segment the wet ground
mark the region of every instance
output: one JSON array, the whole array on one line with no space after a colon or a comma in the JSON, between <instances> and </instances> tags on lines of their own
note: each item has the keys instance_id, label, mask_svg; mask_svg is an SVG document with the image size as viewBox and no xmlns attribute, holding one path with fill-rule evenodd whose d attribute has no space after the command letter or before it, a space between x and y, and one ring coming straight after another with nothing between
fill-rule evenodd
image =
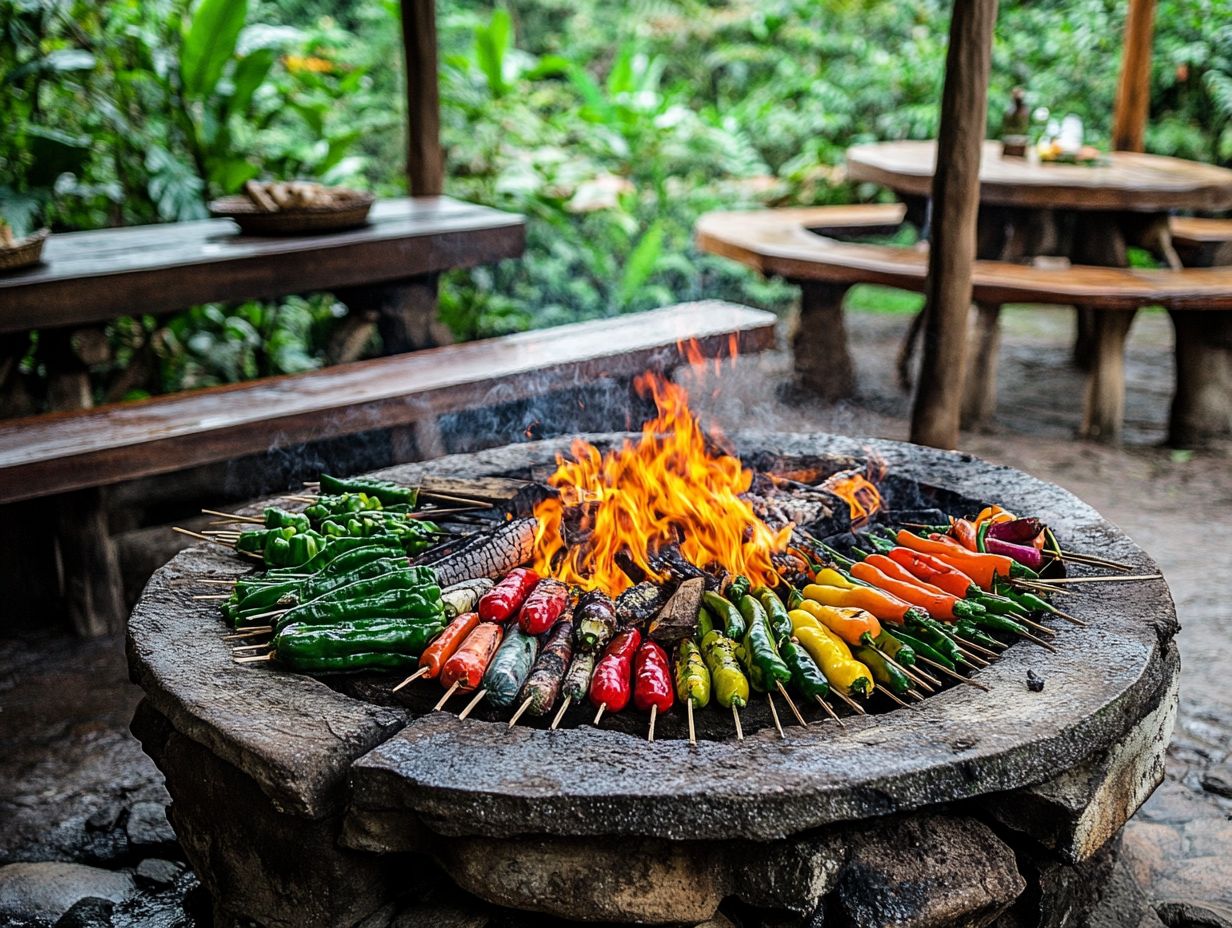
<instances>
[{"instance_id":1,"label":"wet ground","mask_svg":"<svg viewBox=\"0 0 1232 928\"><path fill-rule=\"evenodd\" d=\"M1065 310L1026 309L1006 312L1000 408L988 433L963 436L963 448L1066 486L1117 523L1154 556L1166 573L1183 627L1179 639L1183 662L1181 712L1165 782L1126 830L1125 845L1132 871L1170 925L1199 924L1200 909L1217 910L1232 924L1232 692L1226 682L1232 650L1232 450L1190 454L1155 447L1163 437L1172 380L1171 328L1164 314L1144 314L1136 322L1129 346L1127 445L1115 449L1073 441L1081 417L1082 377L1067 362L1073 317ZM35 633L0 641L0 863L72 861L94 869L35 874L47 912L58 911L74 889L114 892L114 875L130 875L140 891L115 907L109 921L84 909L61 924L194 925L209 921L160 812L166 798L160 775L126 730L139 694L127 680L121 641L84 642ZM789 357L780 352L742 360L716 384L694 391L695 403L723 427L834 431L901 439L907 436L908 399L894 384L892 361L907 320L903 316L853 315L849 324L861 387L851 403L823 407L789 389ZM5 915L15 881L0 868L0 924L53 924L55 918L19 921Z\"/></svg>"}]
</instances>

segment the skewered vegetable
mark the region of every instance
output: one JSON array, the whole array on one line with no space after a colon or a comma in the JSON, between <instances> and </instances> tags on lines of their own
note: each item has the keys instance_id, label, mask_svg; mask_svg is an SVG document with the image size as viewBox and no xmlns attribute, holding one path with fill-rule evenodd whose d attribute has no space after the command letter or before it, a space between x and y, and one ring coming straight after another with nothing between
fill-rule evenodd
<instances>
[{"instance_id":1,"label":"skewered vegetable","mask_svg":"<svg viewBox=\"0 0 1232 928\"><path fill-rule=\"evenodd\" d=\"M575 702L579 702L585 698L589 690L591 679L594 672L598 656L595 652L577 651L574 655L561 687L561 693Z\"/></svg>"},{"instance_id":2,"label":"skewered vegetable","mask_svg":"<svg viewBox=\"0 0 1232 928\"><path fill-rule=\"evenodd\" d=\"M894 570L894 576L868 561L856 563L851 569L852 577L868 583L903 600L926 610L932 617L948 621L955 621L961 618L971 618L984 612L983 608L967 602L935 588L930 591L897 564L887 558L883 560L889 570Z\"/></svg>"},{"instance_id":3,"label":"skewered vegetable","mask_svg":"<svg viewBox=\"0 0 1232 928\"><path fill-rule=\"evenodd\" d=\"M567 586L559 581L549 578L539 582L525 599L518 612L519 627L528 634L538 635L548 631L567 608L569 600L569 591Z\"/></svg>"},{"instance_id":4,"label":"skewered vegetable","mask_svg":"<svg viewBox=\"0 0 1232 928\"><path fill-rule=\"evenodd\" d=\"M791 684L799 692L809 699L824 699L829 693L829 684L824 674L796 637L790 636L778 646L780 654L791 674Z\"/></svg>"},{"instance_id":5,"label":"skewered vegetable","mask_svg":"<svg viewBox=\"0 0 1232 928\"><path fill-rule=\"evenodd\" d=\"M711 678L704 659L696 642L687 639L680 642L677 651L675 674L676 697L682 702L691 702L695 708L702 708L709 704L711 693Z\"/></svg>"},{"instance_id":6,"label":"skewered vegetable","mask_svg":"<svg viewBox=\"0 0 1232 928\"><path fill-rule=\"evenodd\" d=\"M912 688L911 680L896 667L889 663L882 653L873 648L865 646L861 646L853 649L853 657L863 663L873 674L876 682L884 686L895 695L904 695Z\"/></svg>"},{"instance_id":7,"label":"skewered vegetable","mask_svg":"<svg viewBox=\"0 0 1232 928\"><path fill-rule=\"evenodd\" d=\"M475 612L469 612L455 617L444 630L423 652L419 660L419 666L426 669L425 676L430 679L435 678L440 674L444 664L457 650L479 623L479 617Z\"/></svg>"},{"instance_id":8,"label":"skewered vegetable","mask_svg":"<svg viewBox=\"0 0 1232 928\"><path fill-rule=\"evenodd\" d=\"M855 586L848 588L810 584L803 591L804 598L828 606L861 609L873 615L879 620L898 625L912 617L923 618L928 615L925 611L906 602L898 597L884 591L867 587Z\"/></svg>"},{"instance_id":9,"label":"skewered vegetable","mask_svg":"<svg viewBox=\"0 0 1232 928\"><path fill-rule=\"evenodd\" d=\"M278 619L279 627L295 623L318 624L361 619L423 617L441 619L444 615L444 607L440 597L440 589L434 584L425 583L423 575L415 569L405 569L358 581L332 590L309 602L290 609Z\"/></svg>"},{"instance_id":10,"label":"skewered vegetable","mask_svg":"<svg viewBox=\"0 0 1232 928\"><path fill-rule=\"evenodd\" d=\"M751 591L763 607L772 633L776 642L780 642L791 636L791 625L787 610L779 596L772 590L764 586L755 588Z\"/></svg>"},{"instance_id":11,"label":"skewered vegetable","mask_svg":"<svg viewBox=\"0 0 1232 928\"><path fill-rule=\"evenodd\" d=\"M452 585L442 591L441 596L445 609L446 616L451 617L474 612L480 597L490 590L494 585L492 581L485 578L480 578Z\"/></svg>"},{"instance_id":12,"label":"skewered vegetable","mask_svg":"<svg viewBox=\"0 0 1232 928\"><path fill-rule=\"evenodd\" d=\"M897 532L896 537L898 544L921 553L932 554L972 578L983 589L992 591L996 577L1037 577L1033 571L1007 557L991 554L981 554L967 550L957 542L942 535L933 534L925 540L904 529Z\"/></svg>"},{"instance_id":13,"label":"skewered vegetable","mask_svg":"<svg viewBox=\"0 0 1232 928\"><path fill-rule=\"evenodd\" d=\"M741 640L747 630L747 625L740 612L733 603L715 591L706 591L703 595L703 604L705 608L709 609L712 615L722 628L725 635L734 641Z\"/></svg>"},{"instance_id":14,"label":"skewered vegetable","mask_svg":"<svg viewBox=\"0 0 1232 928\"><path fill-rule=\"evenodd\" d=\"M413 508L417 503L419 489L400 485L384 480L369 478L338 478L322 473L320 480L320 489L323 494L364 494L379 501L385 506L403 504Z\"/></svg>"},{"instance_id":15,"label":"skewered vegetable","mask_svg":"<svg viewBox=\"0 0 1232 928\"><path fill-rule=\"evenodd\" d=\"M541 716L548 712L557 699L573 653L573 629L571 619L560 619L552 629L519 694L519 700L529 700L528 710L532 715Z\"/></svg>"},{"instance_id":16,"label":"skewered vegetable","mask_svg":"<svg viewBox=\"0 0 1232 928\"><path fill-rule=\"evenodd\" d=\"M769 692L776 689L776 684L789 682L791 678L791 672L778 653L765 612L760 603L750 595L745 594L740 601L741 613L747 620L747 631L741 647L737 653L746 667L751 685L759 692Z\"/></svg>"},{"instance_id":17,"label":"skewered vegetable","mask_svg":"<svg viewBox=\"0 0 1232 928\"><path fill-rule=\"evenodd\" d=\"M498 708L507 708L514 703L533 666L538 650L538 643L535 637L524 633L517 626L512 626L491 661L483 676L482 687L486 692L488 701Z\"/></svg>"},{"instance_id":18,"label":"skewered vegetable","mask_svg":"<svg viewBox=\"0 0 1232 928\"><path fill-rule=\"evenodd\" d=\"M281 628L274 637L273 646L280 660L290 662L360 653L395 653L418 657L431 639L442 631L440 621L424 620L385 619L359 620L327 625L290 624Z\"/></svg>"},{"instance_id":19,"label":"skewered vegetable","mask_svg":"<svg viewBox=\"0 0 1232 928\"><path fill-rule=\"evenodd\" d=\"M312 574L324 568L347 552L357 549L377 546L394 549L396 554L401 552L401 546L396 538L391 536L364 538L331 538L326 540L323 547L315 556L305 563L289 567L271 567L266 573L266 578L273 579L293 575Z\"/></svg>"},{"instance_id":20,"label":"skewered vegetable","mask_svg":"<svg viewBox=\"0 0 1232 928\"><path fill-rule=\"evenodd\" d=\"M527 518L509 522L481 540L441 559L431 563L442 585L448 586L461 581L479 577L497 579L504 576L508 571L529 560L532 556L537 522L533 519Z\"/></svg>"},{"instance_id":21,"label":"skewered vegetable","mask_svg":"<svg viewBox=\"0 0 1232 928\"><path fill-rule=\"evenodd\" d=\"M788 613L793 625L793 634L802 646L819 666L831 687L846 695L864 695L871 691L873 680L869 669L853 658L846 644L809 613L801 610L793 610Z\"/></svg>"},{"instance_id":22,"label":"skewered vegetable","mask_svg":"<svg viewBox=\"0 0 1232 928\"><path fill-rule=\"evenodd\" d=\"M631 671L633 658L641 642L641 637L636 628L629 628L615 636L596 665L589 690L589 698L593 706L615 712L622 711L628 703L631 693Z\"/></svg>"},{"instance_id":23,"label":"skewered vegetable","mask_svg":"<svg viewBox=\"0 0 1232 928\"><path fill-rule=\"evenodd\" d=\"M830 607L807 598L799 604L799 610L806 612L845 642L851 645L859 645L876 638L881 632L881 627L877 618L870 613L860 609Z\"/></svg>"},{"instance_id":24,"label":"skewered vegetable","mask_svg":"<svg viewBox=\"0 0 1232 928\"><path fill-rule=\"evenodd\" d=\"M914 666L916 662L914 649L902 640L898 634L892 634L884 629L874 640L875 646L896 662L907 667Z\"/></svg>"},{"instance_id":25,"label":"skewered vegetable","mask_svg":"<svg viewBox=\"0 0 1232 928\"><path fill-rule=\"evenodd\" d=\"M581 651L596 651L603 648L615 632L617 621L615 605L607 595L600 591L589 591L580 597L574 611L575 641Z\"/></svg>"},{"instance_id":26,"label":"skewered vegetable","mask_svg":"<svg viewBox=\"0 0 1232 928\"><path fill-rule=\"evenodd\" d=\"M978 585L969 577L956 568L935 557L906 548L887 545L884 555L906 570L918 580L932 585L952 595L964 598L979 590Z\"/></svg>"},{"instance_id":27,"label":"skewered vegetable","mask_svg":"<svg viewBox=\"0 0 1232 928\"><path fill-rule=\"evenodd\" d=\"M714 700L724 708L743 708L748 705L749 693L749 683L737 660L735 645L731 640L714 629L702 639L701 648L707 667L710 671Z\"/></svg>"},{"instance_id":28,"label":"skewered vegetable","mask_svg":"<svg viewBox=\"0 0 1232 928\"><path fill-rule=\"evenodd\" d=\"M633 687L633 701L636 708L641 711L649 711L653 705L659 714L669 711L674 702L672 674L671 667L666 653L660 645L648 639L641 643L635 654L633 665L634 682Z\"/></svg>"},{"instance_id":29,"label":"skewered vegetable","mask_svg":"<svg viewBox=\"0 0 1232 928\"><path fill-rule=\"evenodd\" d=\"M940 663L950 670L955 669L955 662L947 655L915 635L901 628L896 628L893 637L902 642L905 647L910 647L915 655ZM897 658L893 652L891 656Z\"/></svg>"},{"instance_id":30,"label":"skewered vegetable","mask_svg":"<svg viewBox=\"0 0 1232 928\"><path fill-rule=\"evenodd\" d=\"M464 691L476 690L481 683L485 672L503 638L504 630L502 625L480 622L467 636L460 647L444 662L439 676L442 685L448 689L457 682Z\"/></svg>"},{"instance_id":31,"label":"skewered vegetable","mask_svg":"<svg viewBox=\"0 0 1232 928\"><path fill-rule=\"evenodd\" d=\"M479 599L477 611L482 621L504 623L514 616L540 581L540 577L532 570L524 568L515 568Z\"/></svg>"}]
</instances>

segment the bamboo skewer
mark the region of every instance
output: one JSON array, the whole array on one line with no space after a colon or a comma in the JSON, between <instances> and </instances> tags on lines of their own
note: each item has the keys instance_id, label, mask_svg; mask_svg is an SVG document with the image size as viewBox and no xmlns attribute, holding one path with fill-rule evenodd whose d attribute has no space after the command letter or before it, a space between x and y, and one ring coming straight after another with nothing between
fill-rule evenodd
<instances>
[{"instance_id":1,"label":"bamboo skewer","mask_svg":"<svg viewBox=\"0 0 1232 928\"><path fill-rule=\"evenodd\" d=\"M554 717L548 729L555 732L561 721L572 701L571 697L566 696L563 701L560 708Z\"/></svg>"},{"instance_id":2,"label":"bamboo skewer","mask_svg":"<svg viewBox=\"0 0 1232 928\"><path fill-rule=\"evenodd\" d=\"M269 653L257 656L234 658L233 660L237 663L249 663L266 661L270 661L274 659L274 652L269 652Z\"/></svg>"},{"instance_id":3,"label":"bamboo skewer","mask_svg":"<svg viewBox=\"0 0 1232 928\"><path fill-rule=\"evenodd\" d=\"M686 699L686 710L690 745L695 747L697 743L694 721L693 698Z\"/></svg>"},{"instance_id":4,"label":"bamboo skewer","mask_svg":"<svg viewBox=\"0 0 1232 928\"><path fill-rule=\"evenodd\" d=\"M195 601L210 601L225 600L230 598L231 594L227 593L222 593L218 594L199 594L193 595L192 599Z\"/></svg>"},{"instance_id":5,"label":"bamboo skewer","mask_svg":"<svg viewBox=\"0 0 1232 928\"><path fill-rule=\"evenodd\" d=\"M788 705L790 710L801 727L809 727L807 722L781 682L776 681L776 686L780 694Z\"/></svg>"},{"instance_id":6,"label":"bamboo skewer","mask_svg":"<svg viewBox=\"0 0 1232 928\"><path fill-rule=\"evenodd\" d=\"M785 734L781 724L773 698L772 694L767 692L767 698L773 722L780 738L785 739Z\"/></svg>"},{"instance_id":7,"label":"bamboo skewer","mask_svg":"<svg viewBox=\"0 0 1232 928\"><path fill-rule=\"evenodd\" d=\"M479 704L486 695L486 688L480 688L471 700L458 715L459 720L466 719L474 708Z\"/></svg>"},{"instance_id":8,"label":"bamboo skewer","mask_svg":"<svg viewBox=\"0 0 1232 928\"><path fill-rule=\"evenodd\" d=\"M846 728L845 724L840 717L836 714L831 706L820 696L815 696L817 703L821 706L831 719L837 722L841 728Z\"/></svg>"},{"instance_id":9,"label":"bamboo skewer","mask_svg":"<svg viewBox=\"0 0 1232 928\"><path fill-rule=\"evenodd\" d=\"M1089 623L1072 616L1048 604L1048 612L1061 618L1079 627L1089 627Z\"/></svg>"},{"instance_id":10,"label":"bamboo skewer","mask_svg":"<svg viewBox=\"0 0 1232 928\"><path fill-rule=\"evenodd\" d=\"M1012 616L1013 620L1025 625L1034 630L1052 637L1056 636L1056 631L1040 624L1031 619L1019 616Z\"/></svg>"},{"instance_id":11,"label":"bamboo skewer","mask_svg":"<svg viewBox=\"0 0 1232 928\"><path fill-rule=\"evenodd\" d=\"M606 710L607 704L603 702L599 707L591 725L598 726L602 716Z\"/></svg>"},{"instance_id":12,"label":"bamboo skewer","mask_svg":"<svg viewBox=\"0 0 1232 928\"><path fill-rule=\"evenodd\" d=\"M238 581L234 579L228 580L212 578L198 578L193 582L210 585L220 585L235 586Z\"/></svg>"},{"instance_id":13,"label":"bamboo skewer","mask_svg":"<svg viewBox=\"0 0 1232 928\"><path fill-rule=\"evenodd\" d=\"M650 714L649 725L647 739L649 743L654 743L655 727L657 713L657 704L652 704Z\"/></svg>"},{"instance_id":14,"label":"bamboo skewer","mask_svg":"<svg viewBox=\"0 0 1232 928\"><path fill-rule=\"evenodd\" d=\"M390 691L397 692L405 687L415 680L425 675L429 670L427 666L419 668L414 674L407 677Z\"/></svg>"},{"instance_id":15,"label":"bamboo skewer","mask_svg":"<svg viewBox=\"0 0 1232 928\"><path fill-rule=\"evenodd\" d=\"M1022 638L1044 648L1053 653L1057 653L1056 647L1043 640L1027 632L1018 632L1017 634Z\"/></svg>"},{"instance_id":16,"label":"bamboo skewer","mask_svg":"<svg viewBox=\"0 0 1232 928\"><path fill-rule=\"evenodd\" d=\"M1066 590L1060 587L1051 585L1054 581L1043 581L1014 579L1010 581L1011 585L1033 592L1039 592L1060 595L1074 595L1076 591Z\"/></svg>"},{"instance_id":17,"label":"bamboo skewer","mask_svg":"<svg viewBox=\"0 0 1232 928\"><path fill-rule=\"evenodd\" d=\"M235 513L230 513L204 508L200 511L204 514L222 517L230 521L244 522L249 523L264 524L264 518L255 516L244 515Z\"/></svg>"},{"instance_id":18,"label":"bamboo skewer","mask_svg":"<svg viewBox=\"0 0 1232 928\"><path fill-rule=\"evenodd\" d=\"M507 730L511 730L520 718L528 709L532 701L532 697L527 697L515 712L508 722Z\"/></svg>"},{"instance_id":19,"label":"bamboo skewer","mask_svg":"<svg viewBox=\"0 0 1232 928\"><path fill-rule=\"evenodd\" d=\"M738 742L739 741L744 741L744 736L738 710L734 703L731 703L731 709Z\"/></svg>"},{"instance_id":20,"label":"bamboo skewer","mask_svg":"<svg viewBox=\"0 0 1232 928\"><path fill-rule=\"evenodd\" d=\"M960 643L960 650L965 650L983 657L995 659L999 656L997 652L962 637L955 635L954 640Z\"/></svg>"},{"instance_id":21,"label":"bamboo skewer","mask_svg":"<svg viewBox=\"0 0 1232 928\"><path fill-rule=\"evenodd\" d=\"M1065 551L1054 548L1045 547L1042 552L1064 560L1070 560L1080 563L1086 563L1096 566L1102 566L1112 569L1127 571L1133 570L1132 566L1093 555Z\"/></svg>"},{"instance_id":22,"label":"bamboo skewer","mask_svg":"<svg viewBox=\"0 0 1232 928\"><path fill-rule=\"evenodd\" d=\"M433 711L440 711L452 696L461 686L461 680L457 680L450 686L438 702L433 706Z\"/></svg>"},{"instance_id":23,"label":"bamboo skewer","mask_svg":"<svg viewBox=\"0 0 1232 928\"><path fill-rule=\"evenodd\" d=\"M249 628L242 632L230 634L223 637L223 640L231 640L244 639L269 634L271 634L273 630L272 626L260 626L262 627Z\"/></svg>"},{"instance_id":24,"label":"bamboo skewer","mask_svg":"<svg viewBox=\"0 0 1232 928\"><path fill-rule=\"evenodd\" d=\"M917 655L917 660L924 662L938 671L957 681L986 691L990 691L988 686L975 680L965 677L937 662L923 656Z\"/></svg>"},{"instance_id":25,"label":"bamboo skewer","mask_svg":"<svg viewBox=\"0 0 1232 928\"><path fill-rule=\"evenodd\" d=\"M268 649L271 645L267 642L263 643L237 646L231 649L233 654L243 651L258 650Z\"/></svg>"},{"instance_id":26,"label":"bamboo skewer","mask_svg":"<svg viewBox=\"0 0 1232 928\"><path fill-rule=\"evenodd\" d=\"M1122 575L1081 577L1069 577L1052 579L1046 582L1053 585L1062 585L1090 583L1150 581L1163 579L1163 574L1154 574Z\"/></svg>"},{"instance_id":27,"label":"bamboo skewer","mask_svg":"<svg viewBox=\"0 0 1232 928\"><path fill-rule=\"evenodd\" d=\"M850 708L859 715L867 715L865 709L848 696L837 689L832 689L831 692L837 696Z\"/></svg>"}]
</instances>

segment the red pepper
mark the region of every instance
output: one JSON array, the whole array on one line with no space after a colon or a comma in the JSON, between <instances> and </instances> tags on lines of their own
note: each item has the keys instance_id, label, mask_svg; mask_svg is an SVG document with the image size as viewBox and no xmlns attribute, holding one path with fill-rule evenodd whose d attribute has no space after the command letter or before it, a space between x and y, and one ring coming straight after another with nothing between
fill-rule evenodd
<instances>
[{"instance_id":1,"label":"red pepper","mask_svg":"<svg viewBox=\"0 0 1232 928\"><path fill-rule=\"evenodd\" d=\"M889 551L886 556L904 568L916 578L956 596L966 598L971 592L973 587L978 588L972 579L958 569L933 556L901 547L897 547Z\"/></svg>"},{"instance_id":2,"label":"red pepper","mask_svg":"<svg viewBox=\"0 0 1232 928\"><path fill-rule=\"evenodd\" d=\"M480 598L476 609L483 622L504 622L509 620L523 604L541 578L534 571L526 568L516 568Z\"/></svg>"},{"instance_id":3,"label":"red pepper","mask_svg":"<svg viewBox=\"0 0 1232 928\"><path fill-rule=\"evenodd\" d=\"M456 682L460 683L460 690L470 691L479 687L485 672L503 638L503 628L497 624L480 623L469 634L458 649L441 667L440 680L443 686L448 689Z\"/></svg>"},{"instance_id":4,"label":"red pepper","mask_svg":"<svg viewBox=\"0 0 1232 928\"><path fill-rule=\"evenodd\" d=\"M619 634L612 640L596 665L589 692L589 699L595 707L606 706L607 711L618 712L624 709L630 698L632 661L642 638L636 628L629 628Z\"/></svg>"},{"instance_id":5,"label":"red pepper","mask_svg":"<svg viewBox=\"0 0 1232 928\"><path fill-rule=\"evenodd\" d=\"M538 635L548 631L562 614L568 604L569 596L568 587L559 581L552 579L545 579L535 587L522 605L518 615L518 623L523 632L530 635Z\"/></svg>"},{"instance_id":6,"label":"red pepper","mask_svg":"<svg viewBox=\"0 0 1232 928\"><path fill-rule=\"evenodd\" d=\"M649 711L652 706L657 706L658 713L664 713L672 707L674 700L672 673L665 650L653 641L645 640L637 651L634 660L634 682L633 699L635 707L641 711Z\"/></svg>"},{"instance_id":7,"label":"red pepper","mask_svg":"<svg viewBox=\"0 0 1232 928\"><path fill-rule=\"evenodd\" d=\"M424 651L419 660L419 667L428 669L426 677L430 679L439 675L445 662L453 655L478 624L478 616L472 612L457 616Z\"/></svg>"},{"instance_id":8,"label":"red pepper","mask_svg":"<svg viewBox=\"0 0 1232 928\"><path fill-rule=\"evenodd\" d=\"M955 595L940 587L916 576L896 561L885 555L879 554L873 554L865 559L865 563L875 568L889 578L912 584L931 594L942 596ZM965 593L958 598L966 598Z\"/></svg>"},{"instance_id":9,"label":"red pepper","mask_svg":"<svg viewBox=\"0 0 1232 928\"><path fill-rule=\"evenodd\" d=\"M970 551L978 551L977 527L965 519L954 519L951 525L951 535L966 549Z\"/></svg>"}]
</instances>

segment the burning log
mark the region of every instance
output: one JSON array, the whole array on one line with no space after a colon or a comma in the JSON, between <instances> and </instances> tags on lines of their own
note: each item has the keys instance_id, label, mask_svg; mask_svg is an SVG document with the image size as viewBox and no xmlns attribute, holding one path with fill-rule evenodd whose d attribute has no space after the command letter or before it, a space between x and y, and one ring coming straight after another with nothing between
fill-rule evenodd
<instances>
[{"instance_id":1,"label":"burning log","mask_svg":"<svg viewBox=\"0 0 1232 928\"><path fill-rule=\"evenodd\" d=\"M534 544L536 521L528 518L515 520L502 526L491 535L483 538L457 552L429 565L436 571L441 586L446 586L469 579L482 578L498 579L506 575L512 569L526 562L531 556Z\"/></svg>"},{"instance_id":2,"label":"burning log","mask_svg":"<svg viewBox=\"0 0 1232 928\"><path fill-rule=\"evenodd\" d=\"M705 588L705 580L700 576L685 581L677 589L657 616L651 621L648 631L650 636L661 642L674 642L695 636L702 596Z\"/></svg>"},{"instance_id":3,"label":"burning log","mask_svg":"<svg viewBox=\"0 0 1232 928\"><path fill-rule=\"evenodd\" d=\"M677 544L668 544L662 546L650 556L651 564L659 571L668 574L673 580L680 581L695 579L702 579L709 589L719 589L719 580L691 563L686 559Z\"/></svg>"},{"instance_id":4,"label":"burning log","mask_svg":"<svg viewBox=\"0 0 1232 928\"><path fill-rule=\"evenodd\" d=\"M648 581L644 581L626 590L617 597L616 602L617 614L623 624L642 627L648 622L664 607L672 593L672 589Z\"/></svg>"}]
</instances>

